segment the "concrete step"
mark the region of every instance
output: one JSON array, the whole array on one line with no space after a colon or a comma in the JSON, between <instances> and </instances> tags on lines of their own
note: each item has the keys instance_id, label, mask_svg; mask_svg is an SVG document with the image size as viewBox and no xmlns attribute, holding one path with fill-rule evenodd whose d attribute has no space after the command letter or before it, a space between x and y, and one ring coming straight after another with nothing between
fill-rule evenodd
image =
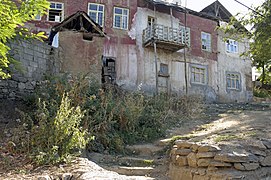
<instances>
[{"instance_id":1,"label":"concrete step","mask_svg":"<svg viewBox=\"0 0 271 180\"><path fill-rule=\"evenodd\" d=\"M140 167L149 166L155 167L153 166L161 165L166 163L164 158L154 157L153 158L155 159L149 159L142 157L144 158L140 157L132 157L126 156L128 157L122 157L118 158L117 163L118 161L119 165L128 166L136 166Z\"/></svg>"},{"instance_id":2,"label":"concrete step","mask_svg":"<svg viewBox=\"0 0 271 180\"><path fill-rule=\"evenodd\" d=\"M119 174L123 175L132 176L144 176L149 177L153 170L153 167L135 167L119 166L111 166L109 167L104 167L105 169L116 172Z\"/></svg>"},{"instance_id":3,"label":"concrete step","mask_svg":"<svg viewBox=\"0 0 271 180\"><path fill-rule=\"evenodd\" d=\"M143 144L139 145L125 146L127 147L125 148L134 154L136 154L144 157L144 156L148 157L146 156L152 156L161 154L161 151L162 152L164 151L164 147L162 146L157 146L153 144ZM163 154L165 153L162 153L162 155Z\"/></svg>"}]
</instances>

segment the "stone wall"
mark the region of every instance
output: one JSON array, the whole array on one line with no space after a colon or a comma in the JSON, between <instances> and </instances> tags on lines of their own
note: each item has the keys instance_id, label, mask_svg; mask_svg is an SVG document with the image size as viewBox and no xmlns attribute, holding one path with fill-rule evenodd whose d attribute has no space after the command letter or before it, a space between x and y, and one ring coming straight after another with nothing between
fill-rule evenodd
<instances>
[{"instance_id":1,"label":"stone wall","mask_svg":"<svg viewBox=\"0 0 271 180\"><path fill-rule=\"evenodd\" d=\"M11 78L4 80L0 79L0 98L8 98L13 99L21 97L26 94L31 93L39 82L43 80L45 75L47 74L51 75L59 72L59 68L58 57L57 49L55 49L43 42L36 40L18 40L18 39L10 43L10 47L11 49L10 54L16 61L10 64L10 70Z\"/></svg>"},{"instance_id":2,"label":"stone wall","mask_svg":"<svg viewBox=\"0 0 271 180\"><path fill-rule=\"evenodd\" d=\"M232 149L224 145L223 148L218 146L202 144L185 141L180 140L176 141L170 154L170 162L169 175L172 180L222 180L233 179L266 180L271 179L271 140L266 139L264 140L256 140L248 145L247 145L245 149L240 148L236 150L229 150Z\"/></svg>"}]
</instances>

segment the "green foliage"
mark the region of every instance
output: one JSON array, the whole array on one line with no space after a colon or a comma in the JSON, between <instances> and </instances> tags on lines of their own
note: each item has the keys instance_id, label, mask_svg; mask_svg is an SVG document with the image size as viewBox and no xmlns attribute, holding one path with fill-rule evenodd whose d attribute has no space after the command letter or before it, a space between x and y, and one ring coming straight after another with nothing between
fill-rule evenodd
<instances>
[{"instance_id":1,"label":"green foliage","mask_svg":"<svg viewBox=\"0 0 271 180\"><path fill-rule=\"evenodd\" d=\"M242 138L236 135L228 134L225 135L217 135L214 140L216 142L227 141L234 140Z\"/></svg>"},{"instance_id":2,"label":"green foliage","mask_svg":"<svg viewBox=\"0 0 271 180\"><path fill-rule=\"evenodd\" d=\"M225 32L232 36L236 36L236 34L239 34L241 38L245 37L249 39L249 44L250 46L247 52L242 55L249 56L253 61L253 65L257 67L258 69L262 71L261 81L263 85L264 84L269 83L271 79L266 79L267 76L270 76L271 60L271 53L270 49L271 45L271 38L270 34L271 28L271 0L267 0L260 6L255 8L255 11L249 10L249 13L245 15L238 14L237 16L232 18L229 24L226 28L222 28ZM249 26L253 28L249 31L244 31L244 27L248 27ZM236 28L231 28L234 26Z\"/></svg>"},{"instance_id":3,"label":"green foliage","mask_svg":"<svg viewBox=\"0 0 271 180\"><path fill-rule=\"evenodd\" d=\"M69 95L64 94L63 96L58 110L51 109L50 103L42 102L39 103L39 107L36 113L36 121L38 121L38 125L32 128L33 135L32 141L32 145L34 152L33 156L36 161L41 164L56 163L67 160L72 153L73 155L76 150L79 151L84 148L87 142L87 137L86 139L87 131L83 130L80 124L84 116L84 111L83 113L78 105L76 108L71 105L71 101L68 96Z\"/></svg>"},{"instance_id":4,"label":"green foliage","mask_svg":"<svg viewBox=\"0 0 271 180\"><path fill-rule=\"evenodd\" d=\"M24 23L32 19L38 14L44 14L46 10L50 6L46 0L29 0L17 1L5 0L1 0L0 7L0 77L5 78L9 77L10 75L4 71L8 66L10 62L8 52L10 49L7 44L8 40L13 39L17 35L22 36L26 38L36 38L43 37L43 33L39 33L35 35L31 33L24 27Z\"/></svg>"},{"instance_id":5,"label":"green foliage","mask_svg":"<svg viewBox=\"0 0 271 180\"><path fill-rule=\"evenodd\" d=\"M18 129L18 133L16 137L21 137L13 140L16 143L17 151L28 154L32 160L39 164L53 164L65 161L69 161L73 155L80 154L82 149L84 149L89 140L93 139L93 137L89 136L87 130L81 124L85 114L84 113L79 106L73 106L71 102L70 98L68 94L64 93L59 103L59 104L54 101L49 100L45 101L40 100L37 102L37 106L32 115L27 114L21 111L18 112L21 114L21 124Z\"/></svg>"},{"instance_id":6,"label":"green foliage","mask_svg":"<svg viewBox=\"0 0 271 180\"><path fill-rule=\"evenodd\" d=\"M11 149L19 153L26 154L38 164L53 164L69 160L72 156L77 154L86 146L88 150L101 152L105 151L113 153L123 153L125 145L140 142L146 142L154 139L163 137L166 131L172 124L176 125L182 117L190 117L198 114L201 110L200 102L198 98L182 97L170 98L163 94L153 97L146 96L139 92L126 92L114 87L107 87L102 88L96 80L85 76L75 77L65 75L61 77L54 77L41 83L36 93L33 97L29 97L25 98L26 104L31 105L33 111L29 113L19 112L21 115L21 121L15 134L16 138L12 140Z\"/></svg>"},{"instance_id":7,"label":"green foliage","mask_svg":"<svg viewBox=\"0 0 271 180\"><path fill-rule=\"evenodd\" d=\"M140 92L126 92L115 87L110 87L102 88L95 79L86 77L87 76L73 77L65 75L57 78L52 78L41 85L37 93L37 97L40 97L43 101L54 102L50 104L51 110L59 107L61 96L64 92L67 92L73 106L80 106L84 112L85 116L81 122L82 126L87 129L89 134L93 135L96 138L88 144L88 149L93 151L104 152L102 151L119 152L123 152L125 144L130 144L138 142L146 142L154 139L163 137L168 127L181 119L199 114L201 112L200 99L192 97L180 97L170 98L166 95L162 94L154 97L145 96Z\"/></svg>"},{"instance_id":8,"label":"green foliage","mask_svg":"<svg viewBox=\"0 0 271 180\"><path fill-rule=\"evenodd\" d=\"M262 98L266 98L271 97L271 91L269 90L264 89L260 88L254 88L253 93L254 96L257 97Z\"/></svg>"}]
</instances>

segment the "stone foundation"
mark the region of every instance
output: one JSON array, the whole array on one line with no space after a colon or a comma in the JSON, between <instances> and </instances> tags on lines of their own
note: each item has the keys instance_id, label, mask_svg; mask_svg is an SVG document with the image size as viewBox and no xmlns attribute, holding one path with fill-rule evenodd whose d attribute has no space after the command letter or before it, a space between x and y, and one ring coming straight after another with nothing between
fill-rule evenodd
<instances>
[{"instance_id":1,"label":"stone foundation","mask_svg":"<svg viewBox=\"0 0 271 180\"><path fill-rule=\"evenodd\" d=\"M248 143L246 141L246 146L239 146L244 148L232 150L223 144L223 147L211 145L197 143L179 140L176 141L170 154L170 164L169 173L170 179L175 180L224 180L232 179L267 180L271 179L271 140L266 139L264 140L258 140L252 141Z\"/></svg>"}]
</instances>

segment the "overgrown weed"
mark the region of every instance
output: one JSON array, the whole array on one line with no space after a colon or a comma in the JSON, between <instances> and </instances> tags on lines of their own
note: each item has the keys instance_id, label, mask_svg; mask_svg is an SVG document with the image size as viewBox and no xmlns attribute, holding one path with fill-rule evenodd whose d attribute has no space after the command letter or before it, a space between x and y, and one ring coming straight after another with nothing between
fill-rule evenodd
<instances>
[{"instance_id":1,"label":"overgrown weed","mask_svg":"<svg viewBox=\"0 0 271 180\"><path fill-rule=\"evenodd\" d=\"M28 104L34 104L32 112L25 113L21 112L22 116L22 132L27 139L24 144L20 144L21 149L32 157L38 164L45 164L56 163L68 160L75 152L79 152L86 144L88 151L103 152L120 153L124 152L125 145L141 142L147 142L165 136L167 128L176 123L185 117L190 118L199 115L202 110L201 101L198 97L193 96L175 97L170 97L165 94L161 94L153 97L145 96L141 91L131 92L127 92L115 86L102 87L95 79L87 76L83 76L73 77L68 75L64 75L60 77L51 77L47 80L41 83L35 94L32 98L26 98Z\"/></svg>"}]
</instances>

